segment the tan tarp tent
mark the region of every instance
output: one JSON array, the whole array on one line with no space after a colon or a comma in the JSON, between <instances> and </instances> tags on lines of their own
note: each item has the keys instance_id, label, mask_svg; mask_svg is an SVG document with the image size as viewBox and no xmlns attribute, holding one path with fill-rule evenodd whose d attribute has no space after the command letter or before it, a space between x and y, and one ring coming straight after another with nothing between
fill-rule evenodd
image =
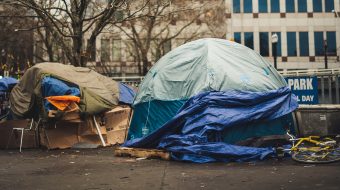
<instances>
[{"instance_id":1,"label":"tan tarp tent","mask_svg":"<svg viewBox=\"0 0 340 190\"><path fill-rule=\"evenodd\" d=\"M23 147L34 147L38 143L30 143L36 139L40 139L40 145L53 149L58 148L69 148L81 143L106 146L124 142L129 125L129 121L131 114L131 107L124 105L118 105L119 101L119 83L94 71L87 68L77 67L56 63L40 63L27 70L19 82L13 89L10 96L10 103L12 112L20 118L39 118L44 117L49 119L40 121L40 130L25 131L24 137L28 134L34 134L29 142L24 142ZM50 110L47 115L43 106L42 80L46 75L78 86L80 93L80 101L76 106L76 110L67 111L63 111L63 117L56 117L56 110ZM18 126L14 123L7 125L6 122L0 123L0 127L3 132L0 131L1 135L7 138L2 144L6 148L6 143L15 148L20 140L20 135L12 135L13 128ZM28 120L16 120L16 123ZM84 114L85 117L80 118L80 114Z\"/></svg>"},{"instance_id":2,"label":"tan tarp tent","mask_svg":"<svg viewBox=\"0 0 340 190\"><path fill-rule=\"evenodd\" d=\"M60 80L72 83L79 86L81 95L81 99L79 104L80 112L90 114L96 114L111 109L118 104L119 92L119 87L117 82L90 69L81 67L77 67L56 63L45 63L41 63L34 66L27 70L17 85L13 89L10 96L11 109L15 115L23 118L32 117L31 113L36 113L37 106L41 110L42 97L41 92L41 81L46 76L50 76Z\"/></svg>"}]
</instances>

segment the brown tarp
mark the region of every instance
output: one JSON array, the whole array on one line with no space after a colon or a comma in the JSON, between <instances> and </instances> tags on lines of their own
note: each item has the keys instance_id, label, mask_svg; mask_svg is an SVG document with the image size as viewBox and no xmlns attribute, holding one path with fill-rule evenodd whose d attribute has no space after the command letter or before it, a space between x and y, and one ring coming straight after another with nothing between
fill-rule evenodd
<instances>
[{"instance_id":1,"label":"brown tarp","mask_svg":"<svg viewBox=\"0 0 340 190\"><path fill-rule=\"evenodd\" d=\"M45 76L49 76L71 83L78 85L81 94L79 106L81 112L91 114L99 113L103 111L112 109L116 105L118 104L119 92L119 86L117 82L90 69L82 67L75 67L70 65L66 65L58 63L40 63L27 70L17 85L13 89L10 96L11 109L16 116L23 117L32 117L32 113L36 113L42 110L42 103L41 86L42 80Z\"/></svg>"}]
</instances>

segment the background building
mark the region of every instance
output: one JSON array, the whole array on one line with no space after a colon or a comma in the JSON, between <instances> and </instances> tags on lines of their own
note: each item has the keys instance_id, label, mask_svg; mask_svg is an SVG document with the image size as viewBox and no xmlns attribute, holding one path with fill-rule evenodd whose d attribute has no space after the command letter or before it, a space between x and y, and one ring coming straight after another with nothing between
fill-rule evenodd
<instances>
[{"instance_id":1,"label":"background building","mask_svg":"<svg viewBox=\"0 0 340 190\"><path fill-rule=\"evenodd\" d=\"M340 67L339 59L340 35L340 12L339 0L226 0L226 7L230 7L226 14L228 18L227 31L227 38L232 39L253 49L273 62L273 46L271 37L274 32L278 35L277 52L278 69L310 69L325 68L325 49L327 49L327 56L328 68Z\"/></svg>"},{"instance_id":2,"label":"background building","mask_svg":"<svg viewBox=\"0 0 340 190\"><path fill-rule=\"evenodd\" d=\"M95 68L99 72L112 76L131 76L140 75L141 71L151 67L162 55L182 44L189 41L204 37L217 37L236 41L253 49L273 63L273 48L277 48L277 69L282 70L336 68L340 67L339 57L340 37L340 0L185 0L169 0L170 4L165 11L172 14L161 22L154 28L153 36L149 40L145 32L148 28L148 21L125 21L126 12L119 10L113 15L112 21L123 21L116 25L108 24L96 38L95 47L91 48L91 52L87 51L82 47L80 56L88 58L87 66ZM68 62L65 55L66 50L59 45L47 31L39 33L39 27L33 27L35 33L33 42L35 48L25 48L34 50L33 62L49 61ZM140 41L150 43L150 49L144 51L143 47L137 47L134 40L131 28L135 22ZM195 10L181 14L174 14L177 7L198 7ZM82 44L87 45L91 35L84 33ZM179 35L175 35L178 30L188 23L192 23ZM72 43L71 38L60 39L64 41L64 46ZM277 34L277 42L274 47L272 35ZM22 34L28 34L27 30L21 30ZM16 28L31 28L26 26ZM89 6L89 10L95 11ZM146 56L142 60L140 56ZM209 7L214 3L214 7ZM125 31L120 30L119 27Z\"/></svg>"}]
</instances>

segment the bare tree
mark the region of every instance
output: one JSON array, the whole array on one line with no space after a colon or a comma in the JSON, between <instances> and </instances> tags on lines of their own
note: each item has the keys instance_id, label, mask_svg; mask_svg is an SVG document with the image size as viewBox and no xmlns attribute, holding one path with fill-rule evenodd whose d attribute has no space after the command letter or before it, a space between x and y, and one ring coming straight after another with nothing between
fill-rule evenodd
<instances>
[{"instance_id":1,"label":"bare tree","mask_svg":"<svg viewBox=\"0 0 340 190\"><path fill-rule=\"evenodd\" d=\"M20 5L33 10L46 27L47 34L50 34L55 42L61 47L66 57L70 63L76 66L85 66L88 60L92 50L95 46L96 39L109 22L119 22L114 19L114 14L119 10L123 10L128 9L128 0L17 0L16 2ZM85 35L89 38L87 46L84 45L84 39Z\"/></svg>"},{"instance_id":2,"label":"bare tree","mask_svg":"<svg viewBox=\"0 0 340 190\"><path fill-rule=\"evenodd\" d=\"M0 12L0 36L1 70L4 69L9 70L11 75L14 75L14 73L19 74L29 66L33 61L33 32L29 30L25 31L21 31L20 28L25 27L31 27L34 23L34 18L30 16L26 9L18 9L11 6L7 4L1 4L2 9Z\"/></svg>"},{"instance_id":3,"label":"bare tree","mask_svg":"<svg viewBox=\"0 0 340 190\"><path fill-rule=\"evenodd\" d=\"M187 40L191 40L199 37L200 36L207 36L207 33L210 33L210 37L219 37L210 32L216 30L211 27L216 23L213 19L214 14L213 10L219 6L223 9L224 5L223 1L196 1L164 0L150 0L140 13L137 18L128 20L122 23L113 23L117 27L133 42L136 61L138 65L140 75L145 75L151 62L150 57L151 54L157 60L169 50L165 45L174 39L183 36ZM130 7L138 7L139 1L131 2ZM211 17L209 20L205 19L207 12ZM126 11L127 16L131 15L130 10ZM225 24L219 23L216 28L224 25ZM209 23L211 29L207 28L208 25L204 23Z\"/></svg>"}]
</instances>

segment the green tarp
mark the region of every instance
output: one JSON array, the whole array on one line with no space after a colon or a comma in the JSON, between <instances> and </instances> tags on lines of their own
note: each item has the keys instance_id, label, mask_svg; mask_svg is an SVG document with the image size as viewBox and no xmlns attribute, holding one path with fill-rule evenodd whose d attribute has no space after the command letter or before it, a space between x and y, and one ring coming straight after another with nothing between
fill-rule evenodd
<instances>
[{"instance_id":1,"label":"green tarp","mask_svg":"<svg viewBox=\"0 0 340 190\"><path fill-rule=\"evenodd\" d=\"M98 113L100 112L111 109L118 104L119 92L119 88L118 83L109 78L98 73L88 68L78 67L56 63L40 63L27 70L17 85L12 90L10 98L11 109L16 116L23 117L31 117L35 113L41 111L42 98L41 91L41 81L46 76L50 76L60 80L74 84L79 87L81 95L81 100L79 105L81 113L92 114Z\"/></svg>"},{"instance_id":2,"label":"green tarp","mask_svg":"<svg viewBox=\"0 0 340 190\"><path fill-rule=\"evenodd\" d=\"M174 49L159 60L150 70L139 87L139 91L134 101L134 105L144 102L155 100L162 100L166 101L179 100L186 100L199 93L210 91L222 91L235 90L255 92L263 92L280 88L286 86L285 80L271 65L269 61L262 57L256 52L240 44L218 39L211 39L207 38L194 41L183 45Z\"/></svg>"}]
</instances>

